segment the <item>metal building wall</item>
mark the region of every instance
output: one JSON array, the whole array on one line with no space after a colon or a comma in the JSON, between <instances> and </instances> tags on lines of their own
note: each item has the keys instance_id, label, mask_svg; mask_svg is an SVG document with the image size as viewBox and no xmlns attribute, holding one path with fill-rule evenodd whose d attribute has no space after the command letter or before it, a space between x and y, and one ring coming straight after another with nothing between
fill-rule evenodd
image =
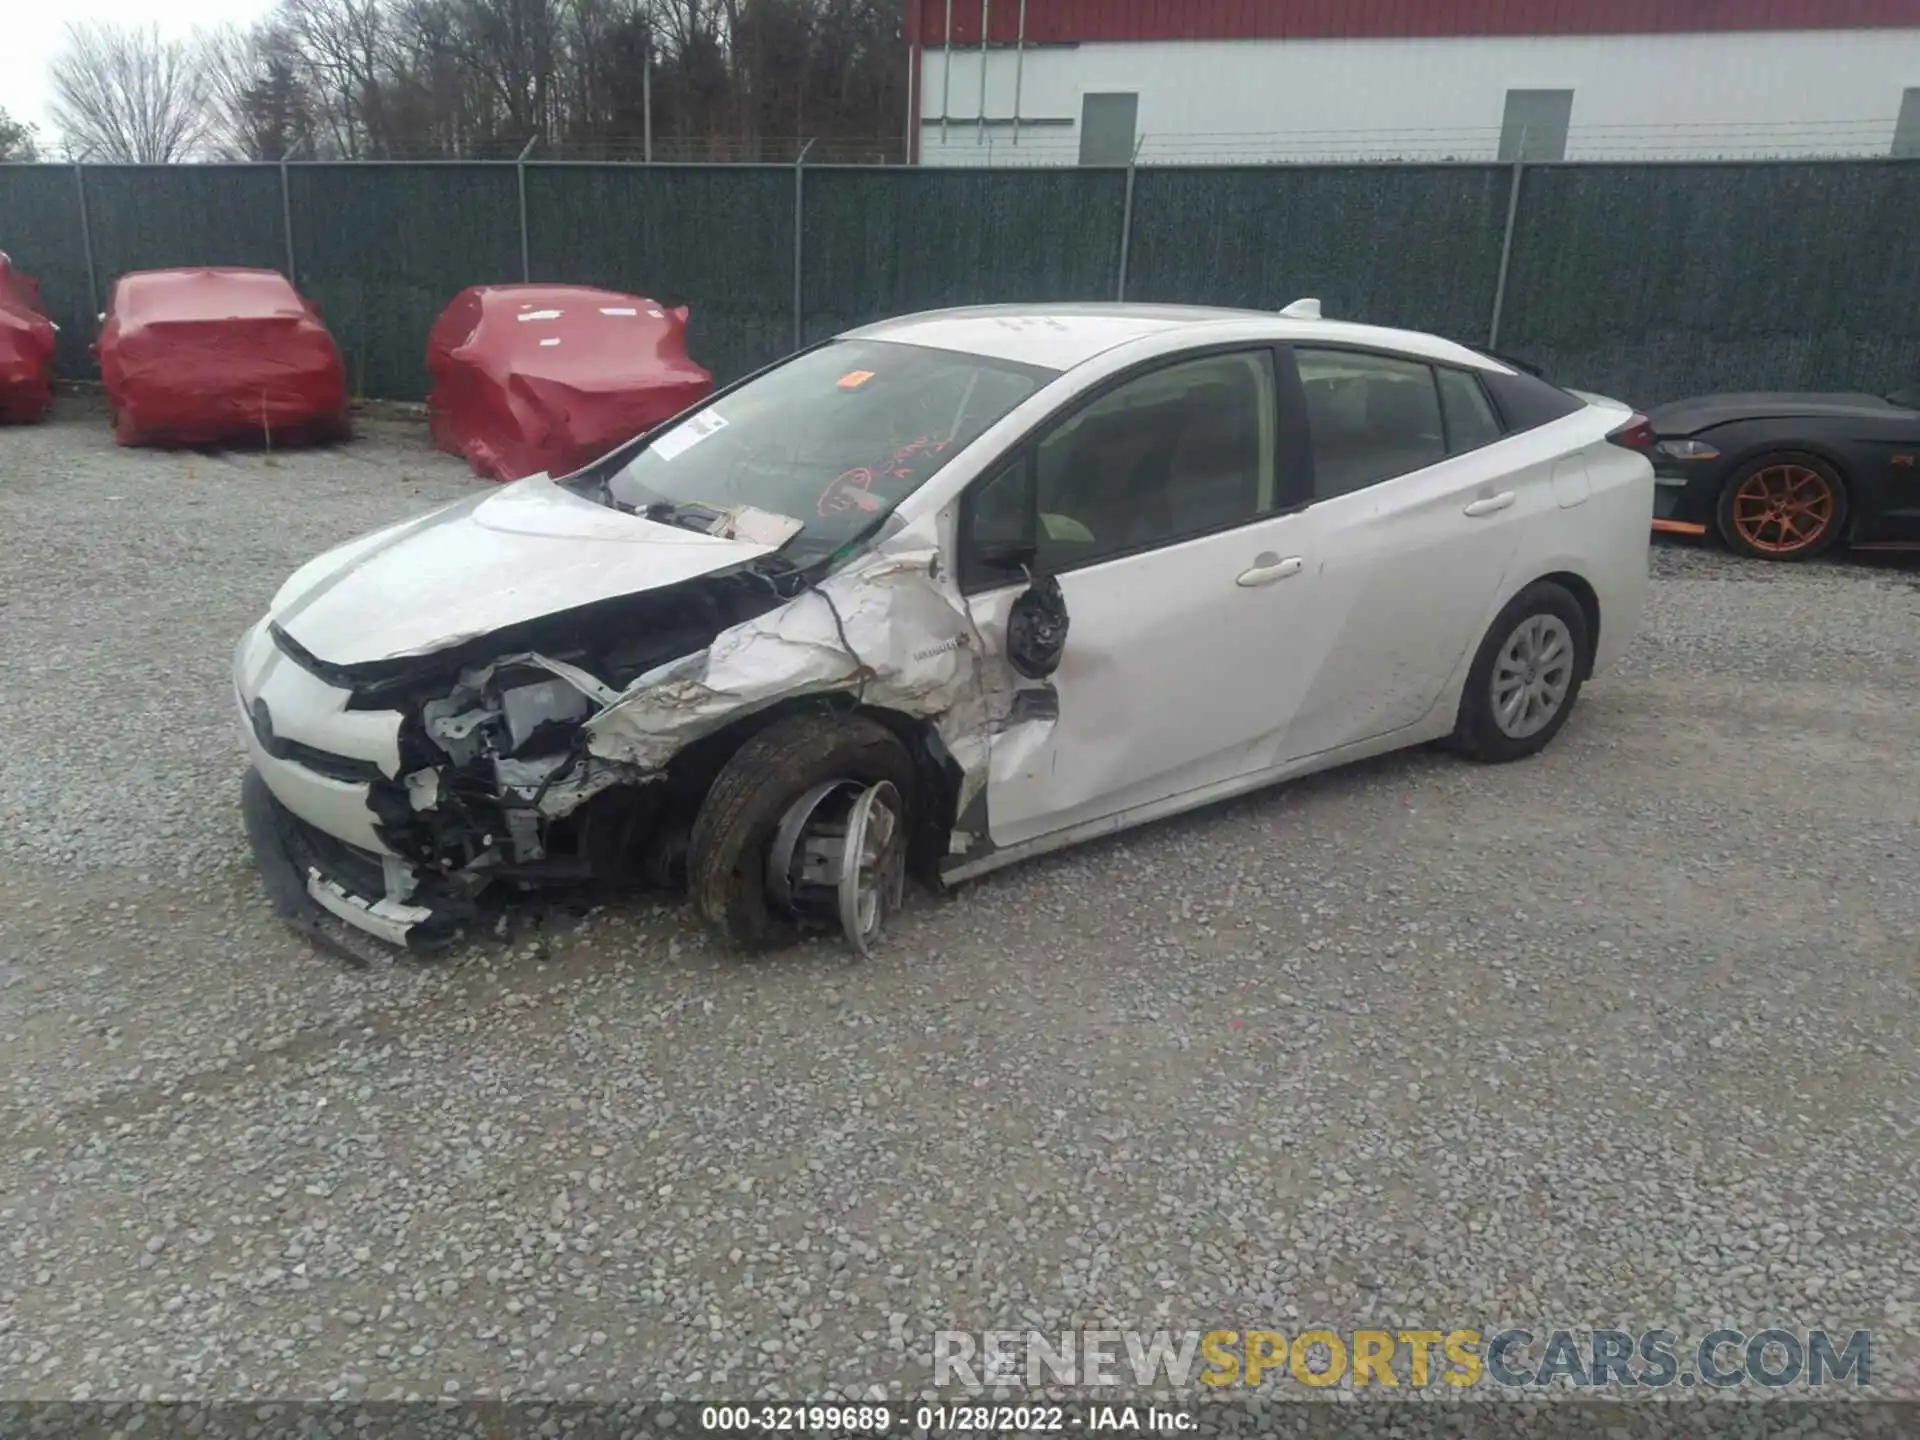
<instances>
[{"instance_id":1,"label":"metal building wall","mask_svg":"<svg viewBox=\"0 0 1920 1440\"><path fill-rule=\"evenodd\" d=\"M1890 154L1905 90L1920 81L1920 26L1893 30L1751 30L1719 33L1094 42L1071 46L930 49L924 55L920 162L927 164L1076 163L1085 96L1105 92L1137 93L1141 163L1243 163L1377 159L1496 159L1508 90L1572 91L1566 159L1765 158Z\"/></svg>"}]
</instances>

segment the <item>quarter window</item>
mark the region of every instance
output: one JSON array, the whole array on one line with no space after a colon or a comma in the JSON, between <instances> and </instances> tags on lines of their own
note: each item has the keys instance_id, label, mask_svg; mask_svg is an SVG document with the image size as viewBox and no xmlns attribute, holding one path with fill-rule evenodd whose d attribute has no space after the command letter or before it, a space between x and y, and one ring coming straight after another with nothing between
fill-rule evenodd
<instances>
[{"instance_id":1,"label":"quarter window","mask_svg":"<svg viewBox=\"0 0 1920 1440\"><path fill-rule=\"evenodd\" d=\"M1467 372L1437 367L1434 372L1437 380L1446 426L1449 453L1456 455L1479 448L1502 438L1501 426L1477 378Z\"/></svg>"},{"instance_id":2,"label":"quarter window","mask_svg":"<svg viewBox=\"0 0 1920 1440\"><path fill-rule=\"evenodd\" d=\"M1295 351L1305 395L1315 472L1314 498L1337 497L1445 460L1447 447L1433 372L1426 364L1370 354L1302 349Z\"/></svg>"}]
</instances>

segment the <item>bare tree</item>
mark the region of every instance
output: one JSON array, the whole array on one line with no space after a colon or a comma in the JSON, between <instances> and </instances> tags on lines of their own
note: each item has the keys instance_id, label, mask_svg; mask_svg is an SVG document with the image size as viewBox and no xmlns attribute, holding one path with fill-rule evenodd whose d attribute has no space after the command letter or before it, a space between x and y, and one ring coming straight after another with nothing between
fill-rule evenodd
<instances>
[{"instance_id":1,"label":"bare tree","mask_svg":"<svg viewBox=\"0 0 1920 1440\"><path fill-rule=\"evenodd\" d=\"M512 135L544 138L551 133L553 88L562 20L556 0L465 0L462 8L466 40L461 57L471 77L482 85L504 131Z\"/></svg>"},{"instance_id":2,"label":"bare tree","mask_svg":"<svg viewBox=\"0 0 1920 1440\"><path fill-rule=\"evenodd\" d=\"M48 110L70 153L75 159L160 165L189 157L206 139L209 115L205 37L165 38L157 25L122 26L84 20L68 24L64 46L49 67L53 96Z\"/></svg>"},{"instance_id":3,"label":"bare tree","mask_svg":"<svg viewBox=\"0 0 1920 1440\"><path fill-rule=\"evenodd\" d=\"M311 94L316 121L327 139L329 152L354 160L375 152L372 135L381 101L380 82L386 72L391 26L378 0L282 0L272 21L299 60L299 78Z\"/></svg>"},{"instance_id":4,"label":"bare tree","mask_svg":"<svg viewBox=\"0 0 1920 1440\"><path fill-rule=\"evenodd\" d=\"M0 162L25 163L38 159L36 128L30 123L13 120L4 109L0 107Z\"/></svg>"},{"instance_id":5,"label":"bare tree","mask_svg":"<svg viewBox=\"0 0 1920 1440\"><path fill-rule=\"evenodd\" d=\"M226 25L204 35L211 146L222 159L274 162L300 153L311 159L316 154L313 109L307 89L299 77L300 57L281 32L269 25L246 30Z\"/></svg>"},{"instance_id":6,"label":"bare tree","mask_svg":"<svg viewBox=\"0 0 1920 1440\"><path fill-rule=\"evenodd\" d=\"M898 155L905 52L902 0L277 0L269 21L242 42L227 38L213 88L223 152L270 160L303 143L301 158L512 158L533 138L581 158L637 158L649 133L661 158L692 160L791 160L803 136L824 140L827 153L879 159Z\"/></svg>"}]
</instances>

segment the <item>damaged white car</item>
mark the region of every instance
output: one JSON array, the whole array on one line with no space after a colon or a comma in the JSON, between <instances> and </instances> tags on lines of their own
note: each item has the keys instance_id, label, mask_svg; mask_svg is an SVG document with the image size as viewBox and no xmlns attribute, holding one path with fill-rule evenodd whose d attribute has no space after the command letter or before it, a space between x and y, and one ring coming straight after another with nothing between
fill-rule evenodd
<instances>
[{"instance_id":1,"label":"damaged white car","mask_svg":"<svg viewBox=\"0 0 1920 1440\"><path fill-rule=\"evenodd\" d=\"M250 769L242 806L257 857L283 915L348 953L449 942L498 900L535 887L615 879L685 887L705 918L735 945L762 950L819 927L870 946L912 875L940 887L1041 852L1371 754L1439 739L1485 761L1538 751L1565 722L1582 686L1636 631L1646 587L1653 486L1645 422L1617 402L1567 392L1496 358L1423 334L1326 321L1304 301L1278 314L1144 306L990 307L913 316L857 330L763 370L572 476L534 476L340 546L294 574L237 649L234 677Z\"/></svg>"}]
</instances>

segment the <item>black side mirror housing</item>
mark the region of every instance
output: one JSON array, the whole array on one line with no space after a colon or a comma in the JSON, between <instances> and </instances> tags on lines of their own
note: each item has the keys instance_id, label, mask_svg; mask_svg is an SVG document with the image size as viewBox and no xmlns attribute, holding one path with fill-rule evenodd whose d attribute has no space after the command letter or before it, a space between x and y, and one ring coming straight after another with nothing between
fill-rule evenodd
<instances>
[{"instance_id":1,"label":"black side mirror housing","mask_svg":"<svg viewBox=\"0 0 1920 1440\"><path fill-rule=\"evenodd\" d=\"M1016 671L1028 679L1039 680L1050 676L1060 665L1070 624L1063 593L1056 577L1045 575L1034 579L1027 590L1015 599L1010 610L1007 627L1007 657Z\"/></svg>"}]
</instances>

